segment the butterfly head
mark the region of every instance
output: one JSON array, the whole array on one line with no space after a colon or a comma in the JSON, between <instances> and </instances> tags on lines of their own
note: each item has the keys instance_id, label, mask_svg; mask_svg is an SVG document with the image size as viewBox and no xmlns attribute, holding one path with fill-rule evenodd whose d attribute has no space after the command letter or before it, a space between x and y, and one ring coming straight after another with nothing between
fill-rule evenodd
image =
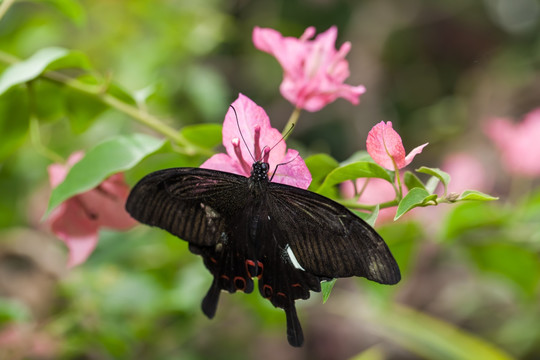
<instances>
[{"instance_id":1,"label":"butterfly head","mask_svg":"<svg viewBox=\"0 0 540 360\"><path fill-rule=\"evenodd\" d=\"M251 173L251 179L258 183L264 182L268 181L269 163L262 160L258 160L253 163Z\"/></svg>"}]
</instances>

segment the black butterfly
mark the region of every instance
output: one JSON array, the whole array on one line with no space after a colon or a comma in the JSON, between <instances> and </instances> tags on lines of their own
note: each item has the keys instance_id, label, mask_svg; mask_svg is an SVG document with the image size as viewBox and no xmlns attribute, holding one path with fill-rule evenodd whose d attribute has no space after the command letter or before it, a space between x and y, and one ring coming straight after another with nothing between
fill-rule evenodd
<instances>
[{"instance_id":1,"label":"black butterfly","mask_svg":"<svg viewBox=\"0 0 540 360\"><path fill-rule=\"evenodd\" d=\"M204 263L214 277L212 285L202 302L202 310L210 318L214 317L221 290L252 292L254 288L253 278L257 277L259 292L275 306L284 309L286 316L288 341L293 346L302 346L303 334L295 308L295 299L308 299L311 291L319 292L321 280L341 277L362 276L382 284L396 284L400 279L399 268L383 239L365 222L343 206L327 198L312 192L283 184L270 182L268 178L269 164L262 161L255 161L249 178L235 174L199 168L174 168L157 171L145 176L132 190L126 204L127 211L140 222L161 228L189 242L190 251L203 257Z\"/></svg>"}]
</instances>

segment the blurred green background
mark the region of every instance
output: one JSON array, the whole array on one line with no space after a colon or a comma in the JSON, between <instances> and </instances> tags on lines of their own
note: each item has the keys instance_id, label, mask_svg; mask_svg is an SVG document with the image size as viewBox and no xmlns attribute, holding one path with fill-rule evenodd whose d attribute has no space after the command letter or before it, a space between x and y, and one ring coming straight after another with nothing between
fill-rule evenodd
<instances>
[{"instance_id":1,"label":"blurred green background","mask_svg":"<svg viewBox=\"0 0 540 360\"><path fill-rule=\"evenodd\" d=\"M378 227L400 264L404 278L398 286L386 287L360 279L339 280L328 302L323 306L319 293L297 305L306 337L304 348L292 349L286 342L284 314L258 295L222 294L216 318L210 321L200 312L200 302L212 280L199 258L187 252L187 244L163 232L141 226L124 233L103 230L97 250L85 264L67 272L64 245L46 230L41 220L49 195L46 167L52 162L37 151L29 131L29 102L24 85L15 87L0 97L0 358L5 359L350 359L466 359L540 359L540 195L538 179L522 179L504 172L495 147L484 134L485 125L493 115L518 119L540 105L540 2L534 0L428 1L279 0L275 1L171 0L167 1L119 0L39 0L14 2L0 21L0 71L8 67L8 54L24 60L43 47L59 46L86 54L94 73L132 94L143 88L150 93L145 107L173 127L206 122L220 124L229 105L241 91L267 110L274 127L282 129L294 107L278 94L283 71L274 58L255 49L250 38L254 26L275 28L284 35L299 37L308 25L322 32L332 25L339 26L338 47L345 41L351 41L349 85L365 84L367 90L356 107L341 99L316 113L303 112L288 145L301 151L302 156L324 152L341 161L364 147L368 130L381 120L392 121L402 137L407 150L429 141L429 145L414 164L441 167L448 156L458 152L475 157L485 180L474 187L501 197L500 201L422 209L395 223L386 223ZM41 79L33 82L41 143L66 158L75 150L87 150L106 137L149 129L91 97ZM149 171L167 166L197 166L206 158L163 151L126 174L131 184ZM476 179L465 177L465 187Z\"/></svg>"}]
</instances>

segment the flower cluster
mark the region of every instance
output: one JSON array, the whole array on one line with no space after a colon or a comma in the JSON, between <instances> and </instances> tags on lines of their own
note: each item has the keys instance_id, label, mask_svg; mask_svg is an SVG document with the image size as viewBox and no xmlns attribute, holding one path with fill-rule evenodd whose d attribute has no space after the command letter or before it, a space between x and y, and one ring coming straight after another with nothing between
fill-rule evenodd
<instances>
[{"instance_id":1,"label":"flower cluster","mask_svg":"<svg viewBox=\"0 0 540 360\"><path fill-rule=\"evenodd\" d=\"M354 104L358 104L360 95L366 91L363 85L355 86L345 85L344 81L349 77L349 67L345 57L350 50L351 46L349 42L344 43L339 50L334 49L337 36L337 28L334 26L319 35L313 40L309 40L315 35L315 27L308 27L300 38L284 37L278 32L272 29L255 27L253 34L253 42L255 47L274 56L283 68L284 76L280 87L281 95L297 107L309 111L317 111L338 98L342 97Z\"/></svg>"}]
</instances>

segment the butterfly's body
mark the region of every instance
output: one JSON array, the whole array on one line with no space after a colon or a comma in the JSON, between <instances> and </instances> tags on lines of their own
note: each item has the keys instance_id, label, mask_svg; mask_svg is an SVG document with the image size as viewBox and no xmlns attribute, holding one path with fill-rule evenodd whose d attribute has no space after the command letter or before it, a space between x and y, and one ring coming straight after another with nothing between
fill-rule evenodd
<instances>
[{"instance_id":1,"label":"butterfly's body","mask_svg":"<svg viewBox=\"0 0 540 360\"><path fill-rule=\"evenodd\" d=\"M286 310L288 342L294 346L300 346L304 340L294 303L296 299L308 299L311 291L320 291L320 281L337 277L360 276L385 284L394 284L400 280L399 268L383 240L369 225L341 205L320 195L296 187L270 182L268 178L269 163L258 161L253 164L250 178L225 172L196 168L184 168L166 169L149 174L136 185L129 196L126 208L134 218L144 223L162 228L189 242L190 251L203 257L206 266L215 278L202 304L203 312L210 318L215 316L220 290L252 292L254 288L254 278L258 279L259 292L275 306Z\"/></svg>"}]
</instances>

